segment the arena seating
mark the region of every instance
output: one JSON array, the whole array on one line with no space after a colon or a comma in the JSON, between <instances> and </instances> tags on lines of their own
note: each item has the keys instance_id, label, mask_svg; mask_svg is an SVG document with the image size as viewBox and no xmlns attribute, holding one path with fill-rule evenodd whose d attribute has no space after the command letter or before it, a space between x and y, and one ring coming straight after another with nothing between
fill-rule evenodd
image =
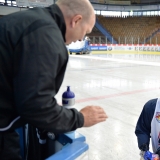
<instances>
[{"instance_id":1,"label":"arena seating","mask_svg":"<svg viewBox=\"0 0 160 160\"><path fill-rule=\"evenodd\" d=\"M153 42L155 43L160 41L159 34L160 33L156 33L160 28L159 23L160 25L160 16L146 16L120 17L106 17L99 15L98 14L97 19L102 26L107 29L107 31L111 33L115 40L117 40L119 44L141 44L145 43L150 44L150 39L152 40L153 38L152 44ZM103 36L93 30L93 32L88 36Z\"/></svg>"},{"instance_id":2,"label":"arena seating","mask_svg":"<svg viewBox=\"0 0 160 160\"><path fill-rule=\"evenodd\" d=\"M90 34L87 34L87 37L88 35L91 41L91 43L97 43L97 44L101 42L101 44L103 44L107 43L106 37L105 37L95 26Z\"/></svg>"}]
</instances>

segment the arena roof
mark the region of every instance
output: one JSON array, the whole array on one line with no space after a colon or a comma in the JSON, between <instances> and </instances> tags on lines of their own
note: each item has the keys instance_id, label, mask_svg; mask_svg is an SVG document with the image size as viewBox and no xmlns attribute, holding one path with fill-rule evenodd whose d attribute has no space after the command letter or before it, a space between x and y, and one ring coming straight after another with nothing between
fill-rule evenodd
<instances>
[{"instance_id":1,"label":"arena roof","mask_svg":"<svg viewBox=\"0 0 160 160\"><path fill-rule=\"evenodd\" d=\"M98 3L105 4L120 5L126 5L141 4L159 4L160 2L160 0L89 0L93 3Z\"/></svg>"},{"instance_id":2,"label":"arena roof","mask_svg":"<svg viewBox=\"0 0 160 160\"><path fill-rule=\"evenodd\" d=\"M160 0L90 0L93 6L96 11L98 10L103 11L116 11L126 12L149 11L159 11L160 9ZM0 0L0 5L9 6L15 6L16 8L17 4L19 7L32 7L39 6L44 7L51 4L56 2L58 0L46 0L44 5L39 3L35 0L33 0L34 4L29 3L28 0Z\"/></svg>"}]
</instances>

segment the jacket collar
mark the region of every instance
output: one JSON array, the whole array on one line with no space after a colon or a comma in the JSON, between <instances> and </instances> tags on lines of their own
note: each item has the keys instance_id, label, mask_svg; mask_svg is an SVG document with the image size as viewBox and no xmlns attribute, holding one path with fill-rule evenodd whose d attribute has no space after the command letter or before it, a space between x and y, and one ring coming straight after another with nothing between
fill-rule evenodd
<instances>
[{"instance_id":1,"label":"jacket collar","mask_svg":"<svg viewBox=\"0 0 160 160\"><path fill-rule=\"evenodd\" d=\"M66 30L66 26L64 18L62 13L59 7L57 6L59 5L54 4L52 5L47 8L49 11L51 15L57 24L59 28L61 31L64 41L65 43L66 41L65 36Z\"/></svg>"}]
</instances>

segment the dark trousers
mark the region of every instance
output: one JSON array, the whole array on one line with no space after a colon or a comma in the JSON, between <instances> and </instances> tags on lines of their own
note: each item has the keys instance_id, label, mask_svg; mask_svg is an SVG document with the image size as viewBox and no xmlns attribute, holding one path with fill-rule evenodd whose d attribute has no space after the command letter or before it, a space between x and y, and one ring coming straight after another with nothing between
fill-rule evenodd
<instances>
[{"instance_id":1,"label":"dark trousers","mask_svg":"<svg viewBox=\"0 0 160 160\"><path fill-rule=\"evenodd\" d=\"M22 160L22 159L20 155L20 142L18 133L16 131L12 130L13 131L0 132L0 160Z\"/></svg>"},{"instance_id":2,"label":"dark trousers","mask_svg":"<svg viewBox=\"0 0 160 160\"><path fill-rule=\"evenodd\" d=\"M41 144L39 143L39 139L37 137L37 133L36 128L31 126L32 125L29 125L28 130L28 139L29 137L28 151L27 160L43 160L47 158L52 155L58 151L62 149L63 146L58 142L56 140L52 140L49 138L48 137L46 133L46 137L44 133L44 137L46 138L46 142L45 144Z\"/></svg>"}]
</instances>

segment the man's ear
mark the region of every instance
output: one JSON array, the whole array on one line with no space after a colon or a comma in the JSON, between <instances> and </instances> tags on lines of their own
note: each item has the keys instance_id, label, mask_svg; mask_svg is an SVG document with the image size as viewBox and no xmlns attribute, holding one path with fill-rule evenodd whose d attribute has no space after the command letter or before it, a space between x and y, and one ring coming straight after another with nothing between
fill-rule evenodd
<instances>
[{"instance_id":1,"label":"man's ear","mask_svg":"<svg viewBox=\"0 0 160 160\"><path fill-rule=\"evenodd\" d=\"M73 17L71 23L72 28L76 27L82 20L82 15L77 15Z\"/></svg>"}]
</instances>

